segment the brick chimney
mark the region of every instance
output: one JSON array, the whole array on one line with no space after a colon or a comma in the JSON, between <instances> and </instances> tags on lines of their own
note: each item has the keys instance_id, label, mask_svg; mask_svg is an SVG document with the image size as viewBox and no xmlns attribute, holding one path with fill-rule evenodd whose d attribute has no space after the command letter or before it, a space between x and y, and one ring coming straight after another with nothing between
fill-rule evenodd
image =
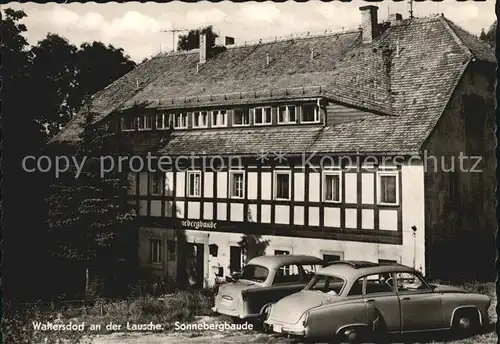
<instances>
[{"instance_id":1,"label":"brick chimney","mask_svg":"<svg viewBox=\"0 0 500 344\"><path fill-rule=\"evenodd\" d=\"M363 43L371 43L378 34L378 15L377 17L378 6L368 5L367 6L363 6L359 8L361 12L362 18L362 39Z\"/></svg>"},{"instance_id":2,"label":"brick chimney","mask_svg":"<svg viewBox=\"0 0 500 344\"><path fill-rule=\"evenodd\" d=\"M390 14L388 18L389 21L391 26L392 26L402 21L402 15L398 13L393 13L395 14Z\"/></svg>"},{"instance_id":3,"label":"brick chimney","mask_svg":"<svg viewBox=\"0 0 500 344\"><path fill-rule=\"evenodd\" d=\"M207 58L207 53L208 49L207 38L205 33L200 33L199 38L200 39L199 46L199 63L202 64L206 62Z\"/></svg>"}]
</instances>

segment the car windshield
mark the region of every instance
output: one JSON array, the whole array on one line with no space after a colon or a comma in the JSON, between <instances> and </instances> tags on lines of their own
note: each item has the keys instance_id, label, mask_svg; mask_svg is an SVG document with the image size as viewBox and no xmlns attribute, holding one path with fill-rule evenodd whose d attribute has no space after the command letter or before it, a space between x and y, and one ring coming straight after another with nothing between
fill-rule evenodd
<instances>
[{"instance_id":1,"label":"car windshield","mask_svg":"<svg viewBox=\"0 0 500 344\"><path fill-rule=\"evenodd\" d=\"M304 290L315 291L322 292L331 295L339 295L343 288L345 283L344 279L336 276L315 275L310 282L305 288Z\"/></svg>"},{"instance_id":2,"label":"car windshield","mask_svg":"<svg viewBox=\"0 0 500 344\"><path fill-rule=\"evenodd\" d=\"M262 266L258 265L249 265L245 266L240 277L240 279L248 280L258 282L264 282L267 278L269 273L268 269Z\"/></svg>"}]
</instances>

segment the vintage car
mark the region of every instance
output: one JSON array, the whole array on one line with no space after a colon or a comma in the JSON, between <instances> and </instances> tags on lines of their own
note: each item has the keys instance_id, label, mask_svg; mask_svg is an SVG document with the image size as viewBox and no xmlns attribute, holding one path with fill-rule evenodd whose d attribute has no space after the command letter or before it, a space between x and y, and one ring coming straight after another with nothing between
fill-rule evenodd
<instances>
[{"instance_id":1,"label":"vintage car","mask_svg":"<svg viewBox=\"0 0 500 344\"><path fill-rule=\"evenodd\" d=\"M211 309L217 313L240 319L247 319L252 318L264 321L268 306L284 297L302 290L318 270L325 265L322 259L316 257L303 255L275 255L273 256L262 256L251 259L243 269L237 281L231 283L221 284L215 297L215 306Z\"/></svg>"},{"instance_id":2,"label":"vintage car","mask_svg":"<svg viewBox=\"0 0 500 344\"><path fill-rule=\"evenodd\" d=\"M391 333L401 334L411 332L435 330L454 329L464 332L472 332L489 323L488 312L491 300L488 296L468 292L459 288L443 285L429 284L418 271L406 266L394 263L380 264L362 261L339 261L330 264L319 271L302 291L284 298L271 306L263 326L267 331L300 338L307 342L313 342L317 339L355 343L365 338L384 338Z\"/></svg>"}]
</instances>

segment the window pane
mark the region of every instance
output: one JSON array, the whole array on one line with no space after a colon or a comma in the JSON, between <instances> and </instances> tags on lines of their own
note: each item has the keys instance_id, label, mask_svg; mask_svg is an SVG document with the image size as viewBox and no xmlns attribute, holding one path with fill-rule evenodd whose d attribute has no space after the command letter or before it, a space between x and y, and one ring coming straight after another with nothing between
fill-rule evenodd
<instances>
[{"instance_id":1,"label":"window pane","mask_svg":"<svg viewBox=\"0 0 500 344\"><path fill-rule=\"evenodd\" d=\"M339 175L338 175L329 174L325 175L325 200L330 201L339 201L340 199L340 179Z\"/></svg>"},{"instance_id":2,"label":"window pane","mask_svg":"<svg viewBox=\"0 0 500 344\"><path fill-rule=\"evenodd\" d=\"M423 281L420 277L414 274L410 273L396 273L398 291L403 292L419 292L429 290L429 288Z\"/></svg>"},{"instance_id":3,"label":"window pane","mask_svg":"<svg viewBox=\"0 0 500 344\"><path fill-rule=\"evenodd\" d=\"M263 109L261 108L257 108L253 111L255 111L255 122L259 124L262 124L263 122Z\"/></svg>"},{"instance_id":4,"label":"window pane","mask_svg":"<svg viewBox=\"0 0 500 344\"><path fill-rule=\"evenodd\" d=\"M392 292L394 291L393 285L393 279L390 273L383 273L381 274L376 274L367 276L366 285L366 289L365 294L372 294Z\"/></svg>"},{"instance_id":5,"label":"window pane","mask_svg":"<svg viewBox=\"0 0 500 344\"><path fill-rule=\"evenodd\" d=\"M396 176L380 176L381 198L381 202L384 203L396 203Z\"/></svg>"},{"instance_id":6,"label":"window pane","mask_svg":"<svg viewBox=\"0 0 500 344\"><path fill-rule=\"evenodd\" d=\"M243 174L241 173L233 173L232 176L232 197L238 197L242 198L244 194L243 193L243 186L244 188L243 181Z\"/></svg>"},{"instance_id":7,"label":"window pane","mask_svg":"<svg viewBox=\"0 0 500 344\"><path fill-rule=\"evenodd\" d=\"M288 107L289 117L289 121L294 122L296 121L296 110L295 106L290 106Z\"/></svg>"},{"instance_id":8,"label":"window pane","mask_svg":"<svg viewBox=\"0 0 500 344\"><path fill-rule=\"evenodd\" d=\"M313 122L317 121L316 109L316 105L311 104L307 104L302 106L302 121L305 122Z\"/></svg>"},{"instance_id":9,"label":"window pane","mask_svg":"<svg viewBox=\"0 0 500 344\"><path fill-rule=\"evenodd\" d=\"M277 186L276 194L277 198L282 199L289 199L289 174L280 173L276 175L276 188Z\"/></svg>"},{"instance_id":10,"label":"window pane","mask_svg":"<svg viewBox=\"0 0 500 344\"><path fill-rule=\"evenodd\" d=\"M265 113L265 119L264 117L265 122L263 123L271 123L271 108L269 107L264 109Z\"/></svg>"}]
</instances>

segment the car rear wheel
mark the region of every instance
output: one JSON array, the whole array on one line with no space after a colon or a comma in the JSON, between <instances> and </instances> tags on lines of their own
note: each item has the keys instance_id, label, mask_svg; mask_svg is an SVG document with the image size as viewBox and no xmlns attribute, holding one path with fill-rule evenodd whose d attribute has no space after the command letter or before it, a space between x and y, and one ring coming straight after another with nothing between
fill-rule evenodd
<instances>
[{"instance_id":1,"label":"car rear wheel","mask_svg":"<svg viewBox=\"0 0 500 344\"><path fill-rule=\"evenodd\" d=\"M454 319L453 324L453 331L461 336L469 336L475 334L478 330L480 325L479 316L477 310L473 309L468 309L462 310L456 312Z\"/></svg>"}]
</instances>

